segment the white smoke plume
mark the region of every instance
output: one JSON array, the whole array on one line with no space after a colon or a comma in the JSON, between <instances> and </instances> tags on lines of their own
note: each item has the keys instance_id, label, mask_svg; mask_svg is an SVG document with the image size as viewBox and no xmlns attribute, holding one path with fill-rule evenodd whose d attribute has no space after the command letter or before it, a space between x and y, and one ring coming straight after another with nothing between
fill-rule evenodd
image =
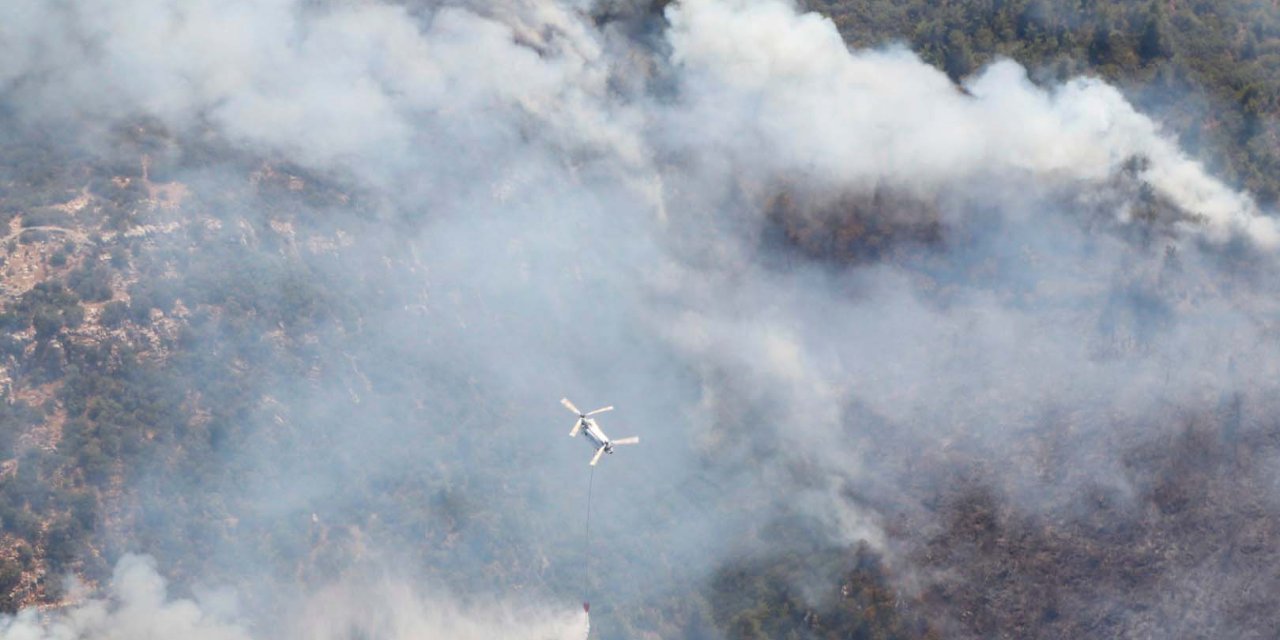
<instances>
[{"instance_id":1,"label":"white smoke plume","mask_svg":"<svg viewBox=\"0 0 1280 640\"><path fill-rule=\"evenodd\" d=\"M446 596L427 597L398 581L386 580L372 584L335 586L311 596L300 608L295 628L267 631L240 624L223 603L171 598L165 580L156 570L154 559L146 556L126 555L118 563L105 597L42 612L30 610L0 620L0 638L7 640L136 640L142 638L179 638L193 640L251 640L255 638L290 638L318 640L369 637L391 640L429 639L434 640L488 640L496 637L517 640L583 640L589 631L586 612L550 613L546 607L513 607L497 601L465 606Z\"/></svg>"},{"instance_id":2,"label":"white smoke plume","mask_svg":"<svg viewBox=\"0 0 1280 640\"><path fill-rule=\"evenodd\" d=\"M66 609L47 612L23 611L18 616L0 621L0 637L9 640L119 640L154 637L163 638L190 638L194 640L249 640L250 636L244 628L209 614L195 601L182 599L172 600L168 597L165 579L156 572L154 560L145 556L125 555L117 565L105 599L90 599Z\"/></svg>"},{"instance_id":3,"label":"white smoke plume","mask_svg":"<svg viewBox=\"0 0 1280 640\"><path fill-rule=\"evenodd\" d=\"M1084 78L1051 90L1035 87L1016 63L998 63L957 90L943 74L902 49L849 53L831 21L775 1L697 0L670 5L668 41L682 95L674 114L652 113L651 102L618 103L609 90L610 74L629 70L627 61L611 59L607 41L568 6L555 2L515 3L484 12L452 7L437 8L423 21L402 7L372 3L311 8L292 0L258 3L168 2L164 0L102 0L71 5L19 2L8 5L5 23L12 49L0 79L25 94L20 107L39 114L107 120L118 114L149 114L181 130L199 123L213 125L231 138L317 166L354 171L388 189L411 176L430 185L457 184L458 167L425 150L467 146L471 157L504 158L527 126L538 129L536 138L566 151L606 152L633 169L642 162L659 172L647 156L646 122L679 123L658 134L676 137L678 146L700 154L727 153L739 173L808 171L829 186L864 190L883 184L931 192L995 173L997 179L1016 179L1020 172L1064 182L1104 181L1137 156L1147 160L1140 177L1181 209L1215 240L1244 235L1266 247L1275 247L1278 233L1249 197L1212 179L1104 82Z\"/></svg>"},{"instance_id":4,"label":"white smoke plume","mask_svg":"<svg viewBox=\"0 0 1280 640\"><path fill-rule=\"evenodd\" d=\"M1216 181L1177 148L1150 119L1136 111L1117 90L1097 79L1078 79L1054 88L1036 87L1017 63L1001 61L965 83L963 93L943 73L904 49L850 52L829 19L796 12L784 3L749 0L691 0L673 4L668 10L673 61L679 68L689 112L676 115L688 124L678 130L682 145L725 152L737 160L735 171L755 169L768 173L809 172L825 185L866 191L881 185L930 193L978 180L1022 181L1024 175L1071 184L1106 181L1135 157L1150 160L1140 178L1197 220L1193 223L1218 241L1241 235L1272 249L1280 239L1273 220L1262 215L1251 198Z\"/></svg>"},{"instance_id":5,"label":"white smoke plume","mask_svg":"<svg viewBox=\"0 0 1280 640\"><path fill-rule=\"evenodd\" d=\"M492 638L510 638L514 640L584 640L590 632L588 614L574 607L555 609L545 606L515 606L502 599L463 604L451 597L440 595L428 596L400 581L384 581L370 585L344 585L328 589L310 598L295 619L299 621L287 637L341 640L352 636L406 640L418 638L460 640L484 640Z\"/></svg>"}]
</instances>

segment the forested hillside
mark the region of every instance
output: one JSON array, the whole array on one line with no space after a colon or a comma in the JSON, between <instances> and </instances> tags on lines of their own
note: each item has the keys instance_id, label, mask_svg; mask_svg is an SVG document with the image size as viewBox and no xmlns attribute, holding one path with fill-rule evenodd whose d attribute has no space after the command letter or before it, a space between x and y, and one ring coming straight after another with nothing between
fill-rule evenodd
<instances>
[{"instance_id":1,"label":"forested hillside","mask_svg":"<svg viewBox=\"0 0 1280 640\"><path fill-rule=\"evenodd\" d=\"M111 0L96 8L0 9L0 40L18 43L0 69L0 607L0 638L51 638L68 623L93 640L146 631L158 637L259 638L552 638L591 599L591 637L730 639L1081 637L1244 637L1278 629L1280 526L1275 209L1280 193L1280 9L1268 2L810 2L806 16L775 0L599 3L589 11L548 0L499 3L173 2ZM584 406L618 405L601 419L611 435L643 438L592 470L557 400L565 394ZM170 592L127 604L129 554L145 554ZM200 614L173 628L151 609L175 600ZM95 597L118 616L75 617ZM587 496L593 496L592 547L583 540Z\"/></svg>"}]
</instances>

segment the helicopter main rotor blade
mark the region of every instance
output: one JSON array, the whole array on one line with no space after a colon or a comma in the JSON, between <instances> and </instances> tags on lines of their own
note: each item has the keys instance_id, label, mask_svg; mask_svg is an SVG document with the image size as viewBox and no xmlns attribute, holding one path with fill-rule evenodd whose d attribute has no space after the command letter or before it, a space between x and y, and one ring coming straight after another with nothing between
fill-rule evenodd
<instances>
[{"instance_id":1,"label":"helicopter main rotor blade","mask_svg":"<svg viewBox=\"0 0 1280 640\"><path fill-rule=\"evenodd\" d=\"M613 405L597 409L585 414L586 416L590 416L601 413L613 410L614 408Z\"/></svg>"},{"instance_id":2,"label":"helicopter main rotor blade","mask_svg":"<svg viewBox=\"0 0 1280 640\"><path fill-rule=\"evenodd\" d=\"M574 424L569 435L572 437L576 436L580 430L583 424L583 420L580 418Z\"/></svg>"},{"instance_id":3,"label":"helicopter main rotor blade","mask_svg":"<svg viewBox=\"0 0 1280 640\"><path fill-rule=\"evenodd\" d=\"M590 461L589 466L596 466L596 465L604 452L606 448L602 446L598 448L595 454Z\"/></svg>"},{"instance_id":4,"label":"helicopter main rotor blade","mask_svg":"<svg viewBox=\"0 0 1280 640\"><path fill-rule=\"evenodd\" d=\"M637 444L640 442L640 438L637 436L633 436L631 437L623 438L621 439L611 440L611 444L616 445L628 445Z\"/></svg>"},{"instance_id":5,"label":"helicopter main rotor blade","mask_svg":"<svg viewBox=\"0 0 1280 640\"><path fill-rule=\"evenodd\" d=\"M562 398L561 404L574 413L579 415L583 415L581 411L572 403L566 398Z\"/></svg>"}]
</instances>

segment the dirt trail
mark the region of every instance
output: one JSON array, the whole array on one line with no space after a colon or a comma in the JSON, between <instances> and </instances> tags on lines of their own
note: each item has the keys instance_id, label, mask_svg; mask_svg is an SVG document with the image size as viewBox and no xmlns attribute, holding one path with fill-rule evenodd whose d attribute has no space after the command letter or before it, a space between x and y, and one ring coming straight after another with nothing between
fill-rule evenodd
<instances>
[{"instance_id":1,"label":"dirt trail","mask_svg":"<svg viewBox=\"0 0 1280 640\"><path fill-rule=\"evenodd\" d=\"M54 232L63 233L70 239L78 244L89 244L90 241L87 234L80 230L67 228L56 226L31 226L16 229L0 239L0 244L5 243L18 237L25 232L33 231Z\"/></svg>"}]
</instances>

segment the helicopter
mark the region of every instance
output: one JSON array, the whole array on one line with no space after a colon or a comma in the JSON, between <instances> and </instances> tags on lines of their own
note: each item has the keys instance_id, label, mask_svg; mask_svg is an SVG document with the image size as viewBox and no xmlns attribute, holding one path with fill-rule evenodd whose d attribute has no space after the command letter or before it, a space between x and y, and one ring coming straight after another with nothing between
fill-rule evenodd
<instances>
[{"instance_id":1,"label":"helicopter","mask_svg":"<svg viewBox=\"0 0 1280 640\"><path fill-rule=\"evenodd\" d=\"M591 416L613 410L614 406L608 406L585 413L580 410L566 398L562 398L561 403L578 417L569 434L571 438L577 436L580 431L584 433L595 453L590 461L589 466L595 466L604 453L612 454L616 445L630 445L639 443L639 437L635 436L613 440L608 437Z\"/></svg>"}]
</instances>

